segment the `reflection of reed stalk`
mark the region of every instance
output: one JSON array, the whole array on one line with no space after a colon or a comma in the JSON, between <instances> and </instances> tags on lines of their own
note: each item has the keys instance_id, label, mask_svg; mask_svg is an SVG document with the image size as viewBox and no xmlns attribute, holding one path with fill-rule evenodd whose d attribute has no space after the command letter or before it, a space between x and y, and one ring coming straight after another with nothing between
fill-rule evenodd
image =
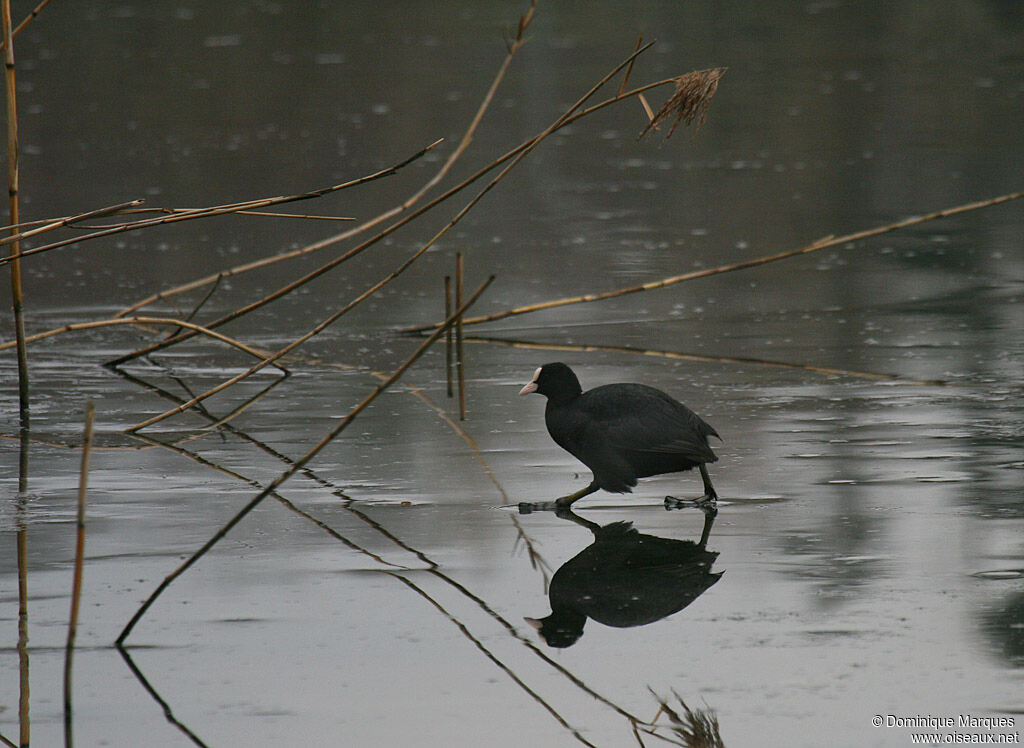
<instances>
[{"instance_id":1,"label":"reflection of reed stalk","mask_svg":"<svg viewBox=\"0 0 1024 748\"><path fill-rule=\"evenodd\" d=\"M445 334L446 389L447 397L452 398L454 393L453 384L453 347L452 330L450 327ZM445 318L447 318L451 315L452 307L451 281L451 276L445 275L444 282Z\"/></svg>"},{"instance_id":2,"label":"reflection of reed stalk","mask_svg":"<svg viewBox=\"0 0 1024 748\"><path fill-rule=\"evenodd\" d=\"M12 226L11 233L17 233L17 229L12 227L19 223L19 167L17 97L10 0L3 0L1 10L4 45L8 163L9 222ZM23 294L20 261L21 251L20 242L11 242L11 284L19 379L19 405L22 428L29 428L29 384L23 308Z\"/></svg>"},{"instance_id":3,"label":"reflection of reed stalk","mask_svg":"<svg viewBox=\"0 0 1024 748\"><path fill-rule=\"evenodd\" d=\"M493 275L477 289L470 298L449 317L444 324L428 338L389 376L374 388L372 392L344 418L315 446L269 484L206 542L202 547L167 577L163 581L136 612L117 638L116 643L119 647L149 608L168 586L206 553L266 497L277 490L283 483L300 470L343 431L360 413L393 384L442 336L447 328L476 301L494 280Z\"/></svg>"},{"instance_id":4,"label":"reflection of reed stalk","mask_svg":"<svg viewBox=\"0 0 1024 748\"><path fill-rule=\"evenodd\" d=\"M73 745L72 722L72 663L78 620L82 586L82 574L84 559L85 531L85 512L90 453L93 436L94 408L91 398L86 405L85 423L83 439L77 504L76 547L68 631L65 653L64 672L64 723L65 747L69 748Z\"/></svg>"},{"instance_id":5,"label":"reflection of reed stalk","mask_svg":"<svg viewBox=\"0 0 1024 748\"><path fill-rule=\"evenodd\" d=\"M462 317L460 314L455 323L455 331L456 365L458 385L458 395L460 420L465 420L466 414L465 369L463 353L463 340ZM456 253L455 306L461 308L464 286L464 266L463 253Z\"/></svg>"}]
</instances>

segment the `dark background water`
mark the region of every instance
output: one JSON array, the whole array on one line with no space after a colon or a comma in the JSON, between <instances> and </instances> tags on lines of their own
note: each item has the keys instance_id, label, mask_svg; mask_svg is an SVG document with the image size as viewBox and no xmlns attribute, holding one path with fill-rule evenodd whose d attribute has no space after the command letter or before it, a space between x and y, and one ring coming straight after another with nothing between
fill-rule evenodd
<instances>
[{"instance_id":1,"label":"dark background water","mask_svg":"<svg viewBox=\"0 0 1024 748\"><path fill-rule=\"evenodd\" d=\"M319 481L296 476L281 493L349 541L349 545L269 499L168 590L127 640L138 666L177 718L206 744L551 745L636 743L622 711L652 720L660 693L716 709L727 745L908 744L911 727L872 727L873 715L1012 715L1019 725L1022 652L1022 414L1024 205L1014 202L772 264L594 304L564 307L467 329L467 334L533 343L534 348L467 342L469 416L460 435L436 411L456 412L444 393L443 351L432 351L311 464ZM152 589L257 492L239 476L266 483L317 442L417 345L392 331L443 317L442 279L463 251L469 287L497 275L475 313L612 289L759 256L1023 188L1024 16L1017 2L541 3L529 34L470 147L444 184L450 186L546 127L643 39L657 43L633 68L635 84L714 66L728 67L702 130L637 141L646 118L636 101L623 102L549 137L403 277L303 347L292 375L232 421L238 432L197 432L209 421L181 415L147 431L204 461L121 433L171 403L99 365L151 338L122 327L61 336L30 348L33 417L27 494L19 505L15 364L10 352L0 358L4 412L0 574L0 735L18 735L16 529L27 526L32 731L36 745L57 744L62 727L60 682L74 543L73 511L84 400L96 401L98 440L91 477L85 590L76 661L75 730L80 745L188 745L110 644ZM190 207L300 192L357 178L400 161L441 137L445 143L392 177L284 209L365 220L405 200L432 176L459 140L503 58L522 3L74 3L50 4L17 40L23 220L52 218L141 197L151 206ZM559 358L574 365L585 385L639 380L671 392L706 417L724 437L712 474L723 500L708 543L724 576L688 608L645 627L613 628L592 620L574 647L549 650L521 618L547 614L546 575L530 564L529 546L554 570L593 541L587 529L547 514L519 516L499 505L554 497L583 486L582 468L549 441L539 399L515 396L538 364ZM351 224L231 215L86 242L24 261L29 332L109 316L136 300L182 281L329 237ZM276 348L296 338L422 246L477 192L482 182L301 290L224 329L251 344ZM704 522L698 511L664 512L662 496L699 494L695 475L649 479L630 497L594 494L578 510L599 525L626 519L647 535L696 540ZM172 349L128 371L177 394L203 391L248 365L234 352L199 342ZM199 316L206 321L263 295L355 244L351 242L222 283ZM269 372L210 401L211 412L224 416L274 380ZM151 308L162 315L193 308L203 291ZM14 2L16 19L35 5Z\"/></svg>"}]
</instances>

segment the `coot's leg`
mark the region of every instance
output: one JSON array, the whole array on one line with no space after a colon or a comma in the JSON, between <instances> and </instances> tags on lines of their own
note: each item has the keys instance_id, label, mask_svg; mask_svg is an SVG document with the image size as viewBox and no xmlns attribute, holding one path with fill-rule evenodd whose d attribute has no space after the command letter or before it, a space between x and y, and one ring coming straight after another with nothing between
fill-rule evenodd
<instances>
[{"instance_id":1,"label":"coot's leg","mask_svg":"<svg viewBox=\"0 0 1024 748\"><path fill-rule=\"evenodd\" d=\"M705 521L698 547L701 549L705 549L713 524L714 520L717 515L717 508L713 505L705 508L701 507L705 515Z\"/></svg>"},{"instance_id":2,"label":"coot's leg","mask_svg":"<svg viewBox=\"0 0 1024 748\"><path fill-rule=\"evenodd\" d=\"M702 499L707 502L714 502L717 498L717 494L712 484L707 470L705 464L701 463L698 465L704 486L704 495Z\"/></svg>"},{"instance_id":3,"label":"coot's leg","mask_svg":"<svg viewBox=\"0 0 1024 748\"><path fill-rule=\"evenodd\" d=\"M599 487L596 481L594 481L586 487L566 496L558 498L555 503L559 507L569 507L572 503L581 498L597 491Z\"/></svg>"}]
</instances>

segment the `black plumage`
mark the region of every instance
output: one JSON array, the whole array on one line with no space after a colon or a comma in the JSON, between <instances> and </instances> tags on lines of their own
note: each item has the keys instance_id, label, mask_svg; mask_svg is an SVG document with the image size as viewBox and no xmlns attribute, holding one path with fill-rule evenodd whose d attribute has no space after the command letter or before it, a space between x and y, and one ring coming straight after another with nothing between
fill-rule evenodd
<instances>
[{"instance_id":1,"label":"black plumage","mask_svg":"<svg viewBox=\"0 0 1024 748\"><path fill-rule=\"evenodd\" d=\"M549 433L556 443L579 459L593 472L593 480L586 488L557 500L558 506L568 506L579 498L600 489L616 493L630 492L639 478L699 468L704 484L704 499L711 501L718 498L704 465L718 460L708 443L708 436L719 437L715 429L684 405L663 392L645 385L632 383L609 384L583 392L575 373L565 363L549 363L537 369L532 381L521 390L521 396L535 392L547 397L545 420Z\"/></svg>"}]
</instances>

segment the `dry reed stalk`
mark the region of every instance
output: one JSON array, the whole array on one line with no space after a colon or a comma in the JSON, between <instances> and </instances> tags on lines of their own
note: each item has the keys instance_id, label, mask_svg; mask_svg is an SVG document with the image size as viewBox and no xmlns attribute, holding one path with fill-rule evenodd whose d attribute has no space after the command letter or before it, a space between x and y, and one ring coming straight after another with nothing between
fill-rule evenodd
<instances>
[{"instance_id":1,"label":"dry reed stalk","mask_svg":"<svg viewBox=\"0 0 1024 748\"><path fill-rule=\"evenodd\" d=\"M352 423L356 417L393 384L443 335L445 329L455 322L456 318L473 304L493 281L493 275L474 292L472 296L447 319L445 324L424 341L412 354L353 409L317 444L270 483L235 515L197 551L166 578L139 608L119 635L115 643L120 646L149 608L170 584L207 552L265 498L280 487L283 483L300 470Z\"/></svg>"},{"instance_id":2,"label":"dry reed stalk","mask_svg":"<svg viewBox=\"0 0 1024 748\"><path fill-rule=\"evenodd\" d=\"M233 215L258 216L262 217L285 218L328 221L353 221L358 220L353 217L326 215L289 213L255 210L239 210L233 211ZM193 212L201 209L185 208L155 208L140 208L132 210L122 211L120 215L131 215L151 213L166 215L175 215ZM91 224L87 226L71 226L75 228L83 230L108 229L118 228L124 224Z\"/></svg>"},{"instance_id":3,"label":"dry reed stalk","mask_svg":"<svg viewBox=\"0 0 1024 748\"><path fill-rule=\"evenodd\" d=\"M39 333L26 337L24 341L27 344L60 334L109 326L145 324L154 325L165 325L177 327L185 327L198 333L216 339L240 350L248 355L263 361L266 356L265 352L254 349L247 345L208 328L181 319L139 316L126 318L112 319L81 323L72 323L62 327ZM15 342L0 343L0 352L15 346ZM279 370L286 374L290 373L285 367L275 364Z\"/></svg>"},{"instance_id":4,"label":"dry reed stalk","mask_svg":"<svg viewBox=\"0 0 1024 748\"><path fill-rule=\"evenodd\" d=\"M169 215L117 225L90 233L30 249L22 253L22 258L53 250L62 247L124 232L133 231L176 222L229 214L286 203L322 197L327 194L356 186L391 175L403 167L419 158L442 141L438 140L399 164L387 168L366 176L343 183L298 194L253 200L237 203L193 209L186 209ZM10 262L12 258L0 258L0 265Z\"/></svg>"},{"instance_id":5,"label":"dry reed stalk","mask_svg":"<svg viewBox=\"0 0 1024 748\"><path fill-rule=\"evenodd\" d=\"M688 126L697 121L696 130L701 127L705 120L710 101L716 92L720 78L726 73L727 68L715 68L691 72L677 78L675 92L651 119L647 126L643 129L638 138L642 138L656 130L674 114L675 119L665 139L670 138L681 122Z\"/></svg>"},{"instance_id":6,"label":"dry reed stalk","mask_svg":"<svg viewBox=\"0 0 1024 748\"><path fill-rule=\"evenodd\" d=\"M640 292L663 288L687 281L758 266L821 250L830 247L860 240L934 220L997 205L1024 197L1024 190L980 201L968 203L837 237L830 235L802 248L763 256L755 259L695 271L655 281L596 294L588 294L527 305L483 316L465 318L462 323L467 325L484 323L519 315L563 306L600 301ZM422 332L433 329L434 325L403 328L399 332Z\"/></svg>"},{"instance_id":7,"label":"dry reed stalk","mask_svg":"<svg viewBox=\"0 0 1024 748\"><path fill-rule=\"evenodd\" d=\"M72 718L72 680L73 658L81 598L85 540L85 513L90 454L93 439L94 405L90 398L86 404L85 419L79 480L76 525L76 547L68 631L65 649L64 674L64 731L66 748L73 746Z\"/></svg>"},{"instance_id":8,"label":"dry reed stalk","mask_svg":"<svg viewBox=\"0 0 1024 748\"><path fill-rule=\"evenodd\" d=\"M19 160L17 95L10 0L2 0L0 7L4 44L4 56L6 99L8 167L9 222L12 227L19 224ZM19 380L19 413L22 427L27 429L29 425L29 377L23 307L23 294L20 258L22 254L20 243L15 239L11 244L11 285ZM16 229L11 228L11 233L17 233Z\"/></svg>"},{"instance_id":9,"label":"dry reed stalk","mask_svg":"<svg viewBox=\"0 0 1024 748\"><path fill-rule=\"evenodd\" d=\"M89 211L78 215L55 219L47 219L22 223L6 227L8 230L17 229L19 233L15 233L0 239L0 245L22 240L63 227L70 227L77 223L88 219L107 216L126 212L126 209L143 204L144 200L135 200ZM27 230L22 229L32 226L37 227Z\"/></svg>"},{"instance_id":10,"label":"dry reed stalk","mask_svg":"<svg viewBox=\"0 0 1024 748\"><path fill-rule=\"evenodd\" d=\"M42 0L17 27L13 29L11 36L12 38L17 36L41 11L51 0ZM0 50L5 50L7 47L7 40L5 37L0 43Z\"/></svg>"},{"instance_id":11,"label":"dry reed stalk","mask_svg":"<svg viewBox=\"0 0 1024 748\"><path fill-rule=\"evenodd\" d=\"M399 205L384 212L350 230L307 245L296 250L231 268L220 274L226 277L237 275L283 261L306 255L334 245L360 234L410 209L449 172L453 165L468 147L501 82L504 78L515 54L526 41L524 35L532 19L536 0L533 1L529 10L519 21L519 32L476 112L454 151L450 154L436 174L416 192ZM209 275L172 288L138 301L120 312L119 316L126 314L165 298L199 288L212 282L216 276ZM346 260L380 240L453 194L452 190L440 199L433 201L423 209L389 227L367 243L344 255L342 261Z\"/></svg>"},{"instance_id":12,"label":"dry reed stalk","mask_svg":"<svg viewBox=\"0 0 1024 748\"><path fill-rule=\"evenodd\" d=\"M453 348L452 331L450 327L446 332L445 337L445 353L446 385L447 397L452 398L454 393L453 386ZM451 315L452 304L451 283L451 276L446 275L444 278L444 288L445 318Z\"/></svg>"},{"instance_id":13,"label":"dry reed stalk","mask_svg":"<svg viewBox=\"0 0 1024 748\"><path fill-rule=\"evenodd\" d=\"M460 317L456 320L455 327L456 367L458 384L459 406L460 421L464 421L466 416L465 370L463 344L463 331ZM461 308L464 288L464 261L462 253L456 253L455 305Z\"/></svg>"}]
</instances>

